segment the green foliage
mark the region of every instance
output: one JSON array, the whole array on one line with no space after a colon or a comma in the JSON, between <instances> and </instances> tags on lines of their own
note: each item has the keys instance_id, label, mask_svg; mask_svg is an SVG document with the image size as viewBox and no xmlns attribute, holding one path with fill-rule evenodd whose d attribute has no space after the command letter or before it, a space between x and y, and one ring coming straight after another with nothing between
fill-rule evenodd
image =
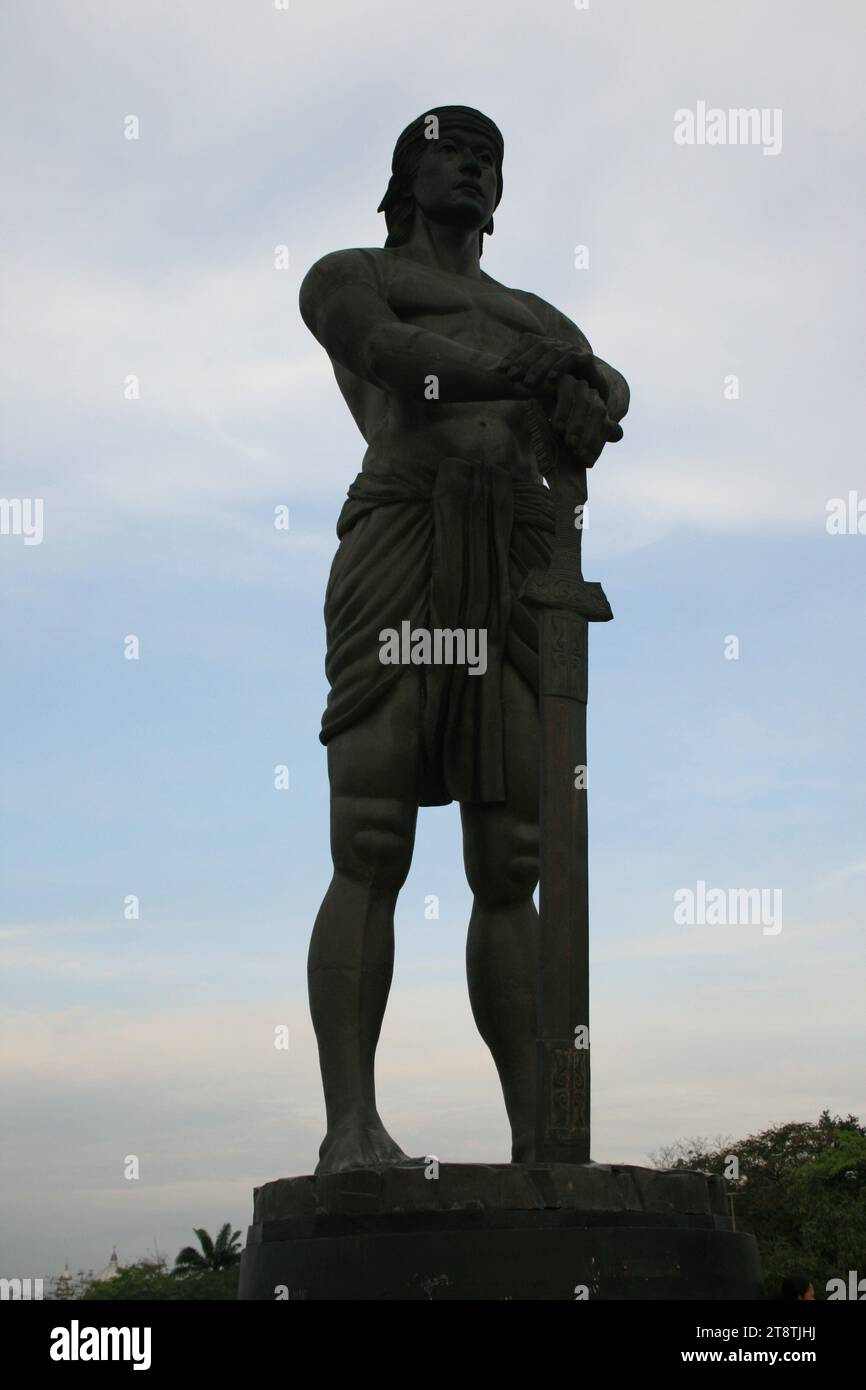
<instances>
[{"instance_id":1,"label":"green foliage","mask_svg":"<svg viewBox=\"0 0 866 1390\"><path fill-rule=\"evenodd\" d=\"M184 1247L178 1254L175 1261L175 1274L198 1273L205 1271L219 1271L237 1266L240 1262L241 1252L239 1247L240 1231L232 1232L230 1223L224 1223L219 1232L215 1243L205 1228L193 1228L201 1247L201 1252L190 1246Z\"/></svg>"},{"instance_id":2,"label":"green foliage","mask_svg":"<svg viewBox=\"0 0 866 1390\"><path fill-rule=\"evenodd\" d=\"M729 1157L738 1158L740 1183L728 1182L728 1190L735 1194L736 1228L753 1233L758 1241L768 1293L775 1295L785 1274L802 1273L814 1283L817 1298L823 1296L829 1278L846 1278L850 1269L866 1276L866 1129L854 1115L833 1117L826 1109L815 1123L794 1123L771 1128L737 1142L697 1139L681 1141L652 1157L657 1166L699 1169L724 1176Z\"/></svg>"},{"instance_id":3,"label":"green foliage","mask_svg":"<svg viewBox=\"0 0 866 1390\"><path fill-rule=\"evenodd\" d=\"M160 1255L120 1267L115 1278L103 1281L90 1280L77 1297L87 1301L215 1300L236 1301L240 1258L240 1231L233 1231L229 1222L221 1227L215 1242L205 1228L194 1228L200 1247L185 1246L176 1257L174 1270L169 1270L165 1258Z\"/></svg>"},{"instance_id":4,"label":"green foliage","mask_svg":"<svg viewBox=\"0 0 866 1390\"><path fill-rule=\"evenodd\" d=\"M80 1296L83 1301L127 1301L180 1300L195 1301L212 1300L233 1301L237 1299L238 1269L234 1267L185 1274L182 1278L167 1270L164 1261L142 1260L130 1265L121 1267L116 1278L102 1282L93 1281Z\"/></svg>"}]
</instances>

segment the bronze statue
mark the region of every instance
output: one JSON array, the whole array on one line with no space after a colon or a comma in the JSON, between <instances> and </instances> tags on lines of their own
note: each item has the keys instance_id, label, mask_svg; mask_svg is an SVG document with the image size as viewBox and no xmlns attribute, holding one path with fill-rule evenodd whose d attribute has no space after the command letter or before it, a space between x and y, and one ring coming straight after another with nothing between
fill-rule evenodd
<instances>
[{"instance_id":1,"label":"bronze statue","mask_svg":"<svg viewBox=\"0 0 866 1390\"><path fill-rule=\"evenodd\" d=\"M328 701L320 737L328 748L334 874L315 924L309 955L309 989L327 1107L327 1133L320 1150L319 1174L409 1161L382 1125L375 1103L374 1057L392 977L394 907L411 862L418 807L460 801L467 879L474 895L467 946L467 974L473 1014L498 1068L512 1131L512 1162L536 1160L538 915L532 898L539 877L539 623L526 580L549 565L554 548L554 497L546 482L540 426L553 432L561 476L594 466L606 443L619 441L630 395L624 378L594 355L580 328L536 295L501 285L481 270L480 256L502 193L503 138L494 123L475 109L433 107L399 136L383 203L388 232L385 248L334 251L311 268L300 291L303 319L331 358L338 385L367 444L361 472L347 492L326 599ZM485 667L431 660L383 660L383 632L485 634Z\"/></svg>"}]
</instances>

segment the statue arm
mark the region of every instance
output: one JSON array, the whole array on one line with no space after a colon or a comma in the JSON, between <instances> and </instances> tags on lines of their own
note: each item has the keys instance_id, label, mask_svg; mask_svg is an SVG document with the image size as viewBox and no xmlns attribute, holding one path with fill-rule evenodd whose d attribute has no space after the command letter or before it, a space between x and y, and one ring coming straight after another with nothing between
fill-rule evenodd
<instances>
[{"instance_id":1,"label":"statue arm","mask_svg":"<svg viewBox=\"0 0 866 1390\"><path fill-rule=\"evenodd\" d=\"M615 369L598 357L594 356L595 365L600 375L607 385L608 393L606 397L607 413L609 418L617 424L624 418L628 411L630 403L630 389L625 378Z\"/></svg>"},{"instance_id":2,"label":"statue arm","mask_svg":"<svg viewBox=\"0 0 866 1390\"><path fill-rule=\"evenodd\" d=\"M503 370L514 375L531 389L537 386L546 373L550 373L545 390L554 392L559 376L571 375L596 387L605 400L609 419L616 426L628 411L630 399L628 383L619 372L594 354L586 336L570 319L537 296L527 293L526 297L548 331L543 338L527 333L525 345L520 345L502 361Z\"/></svg>"},{"instance_id":3,"label":"statue arm","mask_svg":"<svg viewBox=\"0 0 866 1390\"><path fill-rule=\"evenodd\" d=\"M524 333L514 349L504 357L499 369L512 380L519 380L529 389L554 398L548 422L582 468L593 467L607 443L615 443L622 439L623 431L619 422L629 409L629 388L621 374L593 354L586 336L566 317L536 296L525 293L525 299L543 326L543 332Z\"/></svg>"},{"instance_id":4,"label":"statue arm","mask_svg":"<svg viewBox=\"0 0 866 1390\"><path fill-rule=\"evenodd\" d=\"M593 353L595 365L601 377L607 385L608 391L606 399L608 417L618 424L628 411L630 402L630 389L623 375ZM556 310L552 311L555 322L561 325L564 333L577 345L581 345L580 350L592 353L589 342L579 328L565 315Z\"/></svg>"},{"instance_id":5,"label":"statue arm","mask_svg":"<svg viewBox=\"0 0 866 1390\"><path fill-rule=\"evenodd\" d=\"M333 360L375 386L421 402L429 398L430 376L436 378L439 401L464 402L509 399L529 400L537 394L520 382L509 379L499 372L500 356L479 351L428 330L403 323L391 309L365 251L346 251L326 256L311 268L300 289L300 307L305 323Z\"/></svg>"}]
</instances>

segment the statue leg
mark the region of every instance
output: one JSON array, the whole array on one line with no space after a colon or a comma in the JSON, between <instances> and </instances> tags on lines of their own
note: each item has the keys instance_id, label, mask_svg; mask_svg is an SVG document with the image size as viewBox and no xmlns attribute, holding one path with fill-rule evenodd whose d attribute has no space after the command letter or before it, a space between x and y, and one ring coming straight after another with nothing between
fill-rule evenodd
<instances>
[{"instance_id":1,"label":"statue leg","mask_svg":"<svg viewBox=\"0 0 866 1390\"><path fill-rule=\"evenodd\" d=\"M317 1174L409 1161L385 1129L375 1107L374 1058L393 973L395 903L411 864L417 816L417 674L409 672L397 684L389 697L361 724L336 737L327 748L331 789L331 845L334 873L316 921L309 950L308 978L311 1013L317 1038L327 1114L327 1134L321 1146Z\"/></svg>"},{"instance_id":2,"label":"statue leg","mask_svg":"<svg viewBox=\"0 0 866 1390\"><path fill-rule=\"evenodd\" d=\"M471 1007L480 1032L491 1051L498 1071L512 1132L512 1162L534 1160L538 914L532 897L538 881L538 719L536 695L508 664L503 670L503 698L505 713L505 760L507 799L502 805L462 805L465 868L474 899L467 942L467 970Z\"/></svg>"}]
</instances>

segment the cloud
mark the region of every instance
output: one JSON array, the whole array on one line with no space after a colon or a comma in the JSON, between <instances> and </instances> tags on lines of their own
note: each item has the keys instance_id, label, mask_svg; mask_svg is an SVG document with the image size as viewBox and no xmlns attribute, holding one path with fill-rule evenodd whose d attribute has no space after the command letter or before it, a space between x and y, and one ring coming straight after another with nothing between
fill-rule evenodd
<instances>
[{"instance_id":1,"label":"cloud","mask_svg":"<svg viewBox=\"0 0 866 1390\"><path fill-rule=\"evenodd\" d=\"M345 2L320 13L155 4L108 23L104 3L59 11L42 81L64 92L76 67L93 78L59 131L36 124L13 155L12 179L28 185L35 144L43 173L34 197L20 197L10 257L7 421L13 491L45 487L55 567L76 566L87 538L98 538L106 564L123 558L128 521L185 513L190 546L201 559L214 526L221 534L256 500L298 494L335 504L360 462L362 443L338 395L327 361L298 318L295 293L306 265L342 241L382 240L376 207L393 138L425 92L467 83L500 119L509 137L506 194L487 261L504 280L536 289L582 322L601 351L626 369L634 391L625 444L607 454L591 480L599 524L612 516L611 546L631 550L680 526L718 531L823 529L826 501L855 485L846 439L855 430L853 356L837 333L831 351L813 352L814 324L857 274L860 248L826 217L821 199L798 200L796 224L781 225L774 203L790 199L803 176L805 131L836 130L832 118L815 112L796 43L753 7L736 4L700 22L709 29L692 52L694 16L688 5L670 0L658 12L608 5L603 13L551 12L527 25L522 5L439 9L419 48L410 38L422 21L390 3L371 17ZM753 149L679 150L670 136L671 111L690 94L775 105L782 99L758 59L770 43L787 105L789 140L779 160L761 160ZM846 63L847 47L834 28L811 35L810 63ZM501 83L482 60L493 34L523 79L515 88ZM121 115L132 107L143 114L140 142L122 140ZM589 237L592 272L573 270L572 246ZM556 81L577 59L586 78L578 106L572 82ZM123 380L132 372L141 378L141 400L123 400ZM291 270L273 270L273 246L290 244ZM723 382L730 372L741 378L741 399L724 401ZM656 42L662 11L679 39L667 47ZM310 80L326 50L328 83L318 88ZM243 569L243 551L225 546L223 564ZM454 48L448 19L459 14L464 48ZM25 53L36 37L31 21L21 18ZM826 148L826 180L844 144ZM82 179L80 202L68 196L71 172ZM544 109L543 159L538 152L540 110Z\"/></svg>"},{"instance_id":2,"label":"cloud","mask_svg":"<svg viewBox=\"0 0 866 1390\"><path fill-rule=\"evenodd\" d=\"M114 1241L128 1259L159 1243L174 1253L196 1223L247 1222L253 1184L313 1166L324 1114L300 962L269 954L258 892L277 894L309 872L309 805L275 829L248 786L313 722L295 687L321 634L321 602L337 511L365 447L318 348L296 315L297 284L311 261L337 246L382 244L381 198L396 133L429 101L469 101L491 112L506 134L505 195L483 265L497 279L538 292L577 321L633 384L626 440L592 474L590 548L637 557L619 567L637 610L648 608L647 571L666 589L645 651L626 620L592 669L612 786L593 802L606 891L593 921L613 924L594 944L593 1025L596 1157L629 1162L684 1134L744 1131L834 1108L863 1111L860 910L852 892L864 869L851 835L860 803L854 621L845 595L852 552L836 541L816 582L812 541L823 537L826 500L861 485L857 289L862 279L856 149L863 118L862 6L695 6L693 0L528 7L522 0L406 9L405 5L239 6L231 0L124 7L87 0L19 9L9 20L8 118L2 135L7 198L3 495L45 495L46 542L5 551L15 644L8 670L21 695L3 773L18 776L10 868L26 910L50 891L59 916L85 925L33 933L19 914L0 939L14 988L1 1061L7 1115L3 1274L104 1264ZM473 1026L457 950L440 958L409 937L383 1032L378 1083L382 1112L405 1147L473 1161L508 1156L508 1134L494 1067ZM653 908L682 864L706 853L726 871L752 852L806 887L780 938L674 933ZM112 950L86 914L106 902L118 864L138 863L164 897L186 894L253 922L243 934L198 939L179 910L140 954ZM784 152L674 147L673 111L697 100L784 108ZM128 612L143 613L162 655L136 697L115 685L103 653ZM722 603L761 627L736 686L708 673L700 644ZM230 833L242 844L249 902L236 907L239 851L225 852ZM127 1184L120 1168L125 1153L141 1152L144 1178ZM660 773L651 790L636 786L629 758ZM275 538L271 508L288 503L293 529ZM436 875L458 874L456 831ZM291 1052L274 1051L273 1025L290 1023ZM252 609L250 586L268 586L274 607ZM142 140L123 141L122 120L138 113ZM704 539L731 546L708 551L718 578L703 577ZM633 732L614 722L638 692ZM190 773L187 754L210 739L208 758ZM127 374L140 376L141 400L123 400ZM590 271L574 269L575 244L590 246ZM290 270L273 269L273 247L289 245ZM741 379L738 401L722 395L730 373ZM324 767L317 763L309 799L322 795ZM214 687L236 674L229 704Z\"/></svg>"}]
</instances>

